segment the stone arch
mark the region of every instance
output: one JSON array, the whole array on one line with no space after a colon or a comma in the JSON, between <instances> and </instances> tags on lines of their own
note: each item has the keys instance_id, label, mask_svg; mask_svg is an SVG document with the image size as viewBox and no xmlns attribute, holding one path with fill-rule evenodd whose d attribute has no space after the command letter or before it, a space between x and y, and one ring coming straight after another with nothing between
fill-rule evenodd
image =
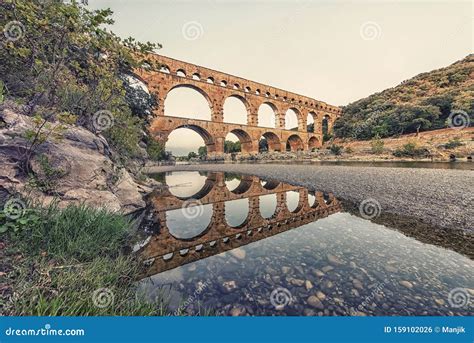
<instances>
[{"instance_id":1,"label":"stone arch","mask_svg":"<svg viewBox=\"0 0 474 343\"><path fill-rule=\"evenodd\" d=\"M278 201L276 192L271 194L261 195L259 197L259 211L262 218L267 219L275 217L275 216L277 212Z\"/></svg>"},{"instance_id":2,"label":"stone arch","mask_svg":"<svg viewBox=\"0 0 474 343\"><path fill-rule=\"evenodd\" d=\"M304 145L303 141L299 135L295 134L293 134L287 139L286 146L286 150L294 152L304 150Z\"/></svg>"},{"instance_id":3,"label":"stone arch","mask_svg":"<svg viewBox=\"0 0 474 343\"><path fill-rule=\"evenodd\" d=\"M201 88L191 84L183 83L175 85L169 89L165 96L163 100L163 106L164 108L163 113L166 115L170 115L169 113L167 114L167 104L165 103L170 101L169 95L174 91L178 89L190 89L200 94L207 101L209 112L206 116L206 118L190 118L193 119L211 120L213 115L213 108L212 101L209 95ZM185 118L189 118L189 113L183 113L181 114L172 114L172 116L180 117ZM200 101L197 98L196 101Z\"/></svg>"},{"instance_id":4,"label":"stone arch","mask_svg":"<svg viewBox=\"0 0 474 343\"><path fill-rule=\"evenodd\" d=\"M271 102L266 101L260 104L257 115L258 117L257 121L257 125L263 127L267 127L276 128L277 126L278 110L276 106ZM267 122L267 125L263 125L265 124L265 117L263 117L268 115L271 115L271 119ZM267 109L270 108L271 112ZM263 122L264 124L261 123Z\"/></svg>"},{"instance_id":5,"label":"stone arch","mask_svg":"<svg viewBox=\"0 0 474 343\"><path fill-rule=\"evenodd\" d=\"M170 74L170 69L168 65L161 65L159 71L165 73Z\"/></svg>"},{"instance_id":6,"label":"stone arch","mask_svg":"<svg viewBox=\"0 0 474 343\"><path fill-rule=\"evenodd\" d=\"M247 178L242 178L239 183L235 188L231 189L228 188L228 189L231 193L240 195L244 194L248 191L249 191L252 185L252 181Z\"/></svg>"},{"instance_id":7,"label":"stone arch","mask_svg":"<svg viewBox=\"0 0 474 343\"><path fill-rule=\"evenodd\" d=\"M265 138L268 147L268 151L282 151L281 143L280 139L275 133L268 131L269 132L265 132L260 136L264 138Z\"/></svg>"},{"instance_id":8,"label":"stone arch","mask_svg":"<svg viewBox=\"0 0 474 343\"><path fill-rule=\"evenodd\" d=\"M311 111L307 113L306 122L307 132L316 132L317 128L317 116L315 112Z\"/></svg>"},{"instance_id":9,"label":"stone arch","mask_svg":"<svg viewBox=\"0 0 474 343\"><path fill-rule=\"evenodd\" d=\"M208 155L210 153L216 152L217 147L216 146L216 141L214 138L208 131L201 127L197 125L193 124L184 124L175 127L168 133L168 137L171 132L172 132L178 129L184 128L192 130L200 135L202 139L203 139L206 146L207 151Z\"/></svg>"},{"instance_id":10,"label":"stone arch","mask_svg":"<svg viewBox=\"0 0 474 343\"><path fill-rule=\"evenodd\" d=\"M253 153L255 149L254 148L253 142L251 137L247 132L242 129L234 129L230 131L229 132L235 135L239 140L241 144L241 153Z\"/></svg>"},{"instance_id":11,"label":"stone arch","mask_svg":"<svg viewBox=\"0 0 474 343\"><path fill-rule=\"evenodd\" d=\"M287 191L285 194L285 203L288 211L292 213L298 213L301 209L302 208L301 203L301 195L299 191Z\"/></svg>"},{"instance_id":12,"label":"stone arch","mask_svg":"<svg viewBox=\"0 0 474 343\"><path fill-rule=\"evenodd\" d=\"M177 195L171 191L170 192L178 199L185 201L185 200L194 199L198 200L203 198L211 192L215 186L215 181L209 178L206 178L206 179L203 186L195 193L191 195L183 196Z\"/></svg>"},{"instance_id":13,"label":"stone arch","mask_svg":"<svg viewBox=\"0 0 474 343\"><path fill-rule=\"evenodd\" d=\"M185 70L180 68L181 69L177 69L176 71L176 75L180 77L187 77L186 71Z\"/></svg>"},{"instance_id":14,"label":"stone arch","mask_svg":"<svg viewBox=\"0 0 474 343\"><path fill-rule=\"evenodd\" d=\"M172 173L166 173L165 176L166 183L169 187L168 191L175 198L183 201L189 199L200 199L202 198L211 192L215 185L215 181L210 178L205 176L198 172L174 172ZM189 181L194 187L179 187Z\"/></svg>"},{"instance_id":15,"label":"stone arch","mask_svg":"<svg viewBox=\"0 0 474 343\"><path fill-rule=\"evenodd\" d=\"M307 199L309 208L315 208L319 205L318 204L316 197L316 194L315 196L314 192L308 192Z\"/></svg>"},{"instance_id":16,"label":"stone arch","mask_svg":"<svg viewBox=\"0 0 474 343\"><path fill-rule=\"evenodd\" d=\"M203 236L209 231L212 226L214 211L212 203L204 205L196 204L195 206L200 208L194 210L199 212L200 215L195 218L191 221L189 220L189 216L186 215L186 211L182 209L169 210L165 212L166 218L166 222L170 235L176 239L184 241L191 241Z\"/></svg>"},{"instance_id":17,"label":"stone arch","mask_svg":"<svg viewBox=\"0 0 474 343\"><path fill-rule=\"evenodd\" d=\"M275 180L261 180L261 184L264 189L268 190L272 190L277 188L280 184L280 182Z\"/></svg>"},{"instance_id":18,"label":"stone arch","mask_svg":"<svg viewBox=\"0 0 474 343\"><path fill-rule=\"evenodd\" d=\"M223 103L223 114L224 122L227 123L243 124L245 125L247 124L250 111L250 105L246 99L242 96L237 94L232 94L226 98ZM228 112L233 111L239 111L238 116L239 114L238 120L229 116L233 114ZM236 102L232 103L228 102L236 99L241 106L244 106L239 109L236 107L240 107ZM230 108L232 109L227 108L226 110L226 104L227 102L227 107L231 106L236 108Z\"/></svg>"},{"instance_id":19,"label":"stone arch","mask_svg":"<svg viewBox=\"0 0 474 343\"><path fill-rule=\"evenodd\" d=\"M308 147L310 150L314 148L318 148L319 146L319 141L317 137L313 136L314 137L310 137L308 141Z\"/></svg>"},{"instance_id":20,"label":"stone arch","mask_svg":"<svg viewBox=\"0 0 474 343\"><path fill-rule=\"evenodd\" d=\"M298 129L300 125L300 120L301 114L299 110L294 107L290 107L285 113L285 118L284 116L285 123L284 128L287 130L291 130Z\"/></svg>"},{"instance_id":21,"label":"stone arch","mask_svg":"<svg viewBox=\"0 0 474 343\"><path fill-rule=\"evenodd\" d=\"M246 225L249 219L250 215L250 203L249 198L226 201L224 203L225 220L228 225L233 228L240 228Z\"/></svg>"}]
</instances>

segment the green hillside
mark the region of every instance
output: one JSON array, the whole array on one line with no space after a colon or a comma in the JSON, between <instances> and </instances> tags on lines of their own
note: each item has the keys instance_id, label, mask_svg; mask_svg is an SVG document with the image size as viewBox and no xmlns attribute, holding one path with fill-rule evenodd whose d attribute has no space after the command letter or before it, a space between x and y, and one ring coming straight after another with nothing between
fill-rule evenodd
<instances>
[{"instance_id":1,"label":"green hillside","mask_svg":"<svg viewBox=\"0 0 474 343\"><path fill-rule=\"evenodd\" d=\"M447 127L453 116L448 120L451 113L455 110L455 126L465 125L469 117L472 126L474 121L474 54L471 54L447 67L429 72L423 73L403 82L399 85L359 100L344 107L342 116L335 122L334 133L336 137L350 137L358 139L368 139L376 136L385 137Z\"/></svg>"}]
</instances>

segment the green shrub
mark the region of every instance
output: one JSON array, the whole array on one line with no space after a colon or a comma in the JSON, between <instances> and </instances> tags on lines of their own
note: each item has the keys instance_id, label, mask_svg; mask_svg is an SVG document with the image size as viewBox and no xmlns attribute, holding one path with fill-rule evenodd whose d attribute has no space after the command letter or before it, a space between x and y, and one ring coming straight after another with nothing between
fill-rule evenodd
<instances>
[{"instance_id":1,"label":"green shrub","mask_svg":"<svg viewBox=\"0 0 474 343\"><path fill-rule=\"evenodd\" d=\"M149 159L153 161L162 161L168 159L167 153L166 153L164 144L152 138L148 138L147 141L147 148L146 148L148 155Z\"/></svg>"},{"instance_id":2,"label":"green shrub","mask_svg":"<svg viewBox=\"0 0 474 343\"><path fill-rule=\"evenodd\" d=\"M419 157L426 157L430 156L430 152L427 149L423 148L417 148L417 147L416 143L411 142L404 145L400 148L397 148L393 153L394 156L399 157L412 157L410 158Z\"/></svg>"},{"instance_id":3,"label":"green shrub","mask_svg":"<svg viewBox=\"0 0 474 343\"><path fill-rule=\"evenodd\" d=\"M324 133L323 136L323 143L326 142L330 141L333 137L333 135L329 133Z\"/></svg>"},{"instance_id":4,"label":"green shrub","mask_svg":"<svg viewBox=\"0 0 474 343\"><path fill-rule=\"evenodd\" d=\"M459 138L455 137L457 138L452 139L447 143L442 146L446 149L453 149L457 147L465 145L461 142L460 142Z\"/></svg>"},{"instance_id":5,"label":"green shrub","mask_svg":"<svg viewBox=\"0 0 474 343\"><path fill-rule=\"evenodd\" d=\"M384 147L384 142L378 137L377 137L373 139L372 140L370 144L371 146L371 152L374 154L379 154L383 153Z\"/></svg>"},{"instance_id":6,"label":"green shrub","mask_svg":"<svg viewBox=\"0 0 474 343\"><path fill-rule=\"evenodd\" d=\"M352 154L354 152L352 148L351 147L347 147L346 146L345 151L347 154Z\"/></svg>"},{"instance_id":7,"label":"green shrub","mask_svg":"<svg viewBox=\"0 0 474 343\"><path fill-rule=\"evenodd\" d=\"M343 147L335 144L333 144L330 146L330 150L332 154L336 155L340 155L342 152Z\"/></svg>"}]
</instances>

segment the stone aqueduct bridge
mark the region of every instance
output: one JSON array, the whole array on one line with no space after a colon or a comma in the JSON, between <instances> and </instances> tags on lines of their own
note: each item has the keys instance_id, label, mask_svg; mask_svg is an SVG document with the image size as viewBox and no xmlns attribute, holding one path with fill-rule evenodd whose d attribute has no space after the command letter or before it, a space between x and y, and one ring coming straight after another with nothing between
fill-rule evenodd
<instances>
[{"instance_id":1,"label":"stone aqueduct bridge","mask_svg":"<svg viewBox=\"0 0 474 343\"><path fill-rule=\"evenodd\" d=\"M315 198L314 203L310 204L307 189L282 183L270 181L263 184L258 177L243 177L240 183L234 190L230 191L225 182L224 173L210 173L204 186L198 193L188 198L180 198L173 195L167 189L152 199L154 210L155 221L160 223L160 232L149 240L147 244L142 247L141 254L149 264L147 275L151 275L230 250L283 232L310 223L342 210L340 202L331 194L326 196L321 192L312 193ZM185 208L188 199L199 199L199 203L203 205L212 204L212 215L207 228L195 237L188 239L178 239L171 234L167 224L167 211ZM226 219L226 202L240 199L248 199L249 206L247 218L242 224L235 227L230 226ZM275 213L269 218L265 218L261 215L259 203L261 195L275 194L277 199ZM289 191L299 192L299 199L297 207L291 212L287 207L286 196Z\"/></svg>"},{"instance_id":2,"label":"stone aqueduct bridge","mask_svg":"<svg viewBox=\"0 0 474 343\"><path fill-rule=\"evenodd\" d=\"M199 133L205 142L209 154L223 154L225 137L230 132L236 135L241 141L241 154L253 154L258 153L260 137L265 137L268 143L269 151L285 151L288 143L291 151L306 150L322 146L322 124L325 119L330 132L336 119L343 111L339 108L314 99L214 70L159 55L154 54L150 57L155 64L160 66L160 70L154 70L142 68L136 70L136 74L147 86L149 90L157 96L158 105L154 112L154 118L151 124L150 131L156 139L165 142L172 131L178 128L187 127ZM172 90L181 87L187 87L196 90L206 98L211 110L211 121L165 116L164 104L168 93ZM225 100L229 97L239 98L245 105L247 112L247 125L224 123L223 107ZM273 110L275 114L275 128L265 128L258 125L258 109L263 104L268 104ZM290 108L296 113L298 118L298 131L285 129L285 114ZM315 127L314 132L307 132L307 119L308 115L313 117Z\"/></svg>"}]
</instances>

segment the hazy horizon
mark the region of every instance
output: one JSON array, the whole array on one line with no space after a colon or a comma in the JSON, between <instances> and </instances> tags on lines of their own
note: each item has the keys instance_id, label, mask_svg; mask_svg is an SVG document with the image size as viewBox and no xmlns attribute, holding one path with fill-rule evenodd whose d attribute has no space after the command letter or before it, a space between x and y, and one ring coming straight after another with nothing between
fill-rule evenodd
<instances>
[{"instance_id":1,"label":"hazy horizon","mask_svg":"<svg viewBox=\"0 0 474 343\"><path fill-rule=\"evenodd\" d=\"M448 66L473 52L473 7L471 1L378 1L223 1L213 0L201 1L139 0L135 1L89 0L89 8L112 8L115 24L110 28L121 37L131 36L141 41L160 42L163 46L158 53L321 100L333 105L341 106L394 86L418 74ZM166 113L191 113L197 117L204 117L207 105L193 95L183 92L175 99L170 96L165 105ZM183 141L181 132L174 132L167 144L167 149L178 155L197 149L203 142L197 134L191 133ZM240 104L231 104L229 117L234 121L242 120L242 114L238 114Z\"/></svg>"}]
</instances>

